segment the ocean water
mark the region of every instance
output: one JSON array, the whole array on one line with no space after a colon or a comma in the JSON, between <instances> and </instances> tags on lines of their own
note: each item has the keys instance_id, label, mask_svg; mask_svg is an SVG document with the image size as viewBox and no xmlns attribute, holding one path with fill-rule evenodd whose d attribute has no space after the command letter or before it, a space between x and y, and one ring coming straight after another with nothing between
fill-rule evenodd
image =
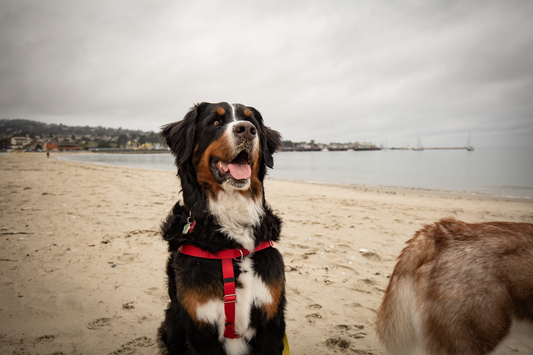
<instances>
[{"instance_id":1,"label":"ocean water","mask_svg":"<svg viewBox=\"0 0 533 355\"><path fill-rule=\"evenodd\" d=\"M322 152L281 152L275 154L275 165L273 170L269 170L269 176L280 179L308 181L316 182L440 190L456 192L476 193L527 198L533 198L533 148L479 148L474 151L458 150L426 150L422 151L402 150ZM176 171L172 154L111 154L91 153L82 155L64 155L63 159L85 162L137 168Z\"/></svg>"}]
</instances>

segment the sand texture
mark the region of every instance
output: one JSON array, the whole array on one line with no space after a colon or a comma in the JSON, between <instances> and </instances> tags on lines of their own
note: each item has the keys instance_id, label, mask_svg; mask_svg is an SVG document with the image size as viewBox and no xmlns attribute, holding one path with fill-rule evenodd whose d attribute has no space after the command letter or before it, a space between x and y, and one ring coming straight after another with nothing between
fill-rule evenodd
<instances>
[{"instance_id":1,"label":"sand texture","mask_svg":"<svg viewBox=\"0 0 533 355\"><path fill-rule=\"evenodd\" d=\"M179 184L174 173L86 164L57 160L55 153L48 160L45 154L11 154L0 156L0 229L0 354L157 354L156 333L168 300L165 269L167 253L159 231L159 224L179 197ZM396 259L405 243L418 229L443 217L452 216L467 222L497 221L533 222L533 200L489 196L445 194L427 191L325 185L268 179L265 184L267 201L283 219L282 242L275 246L282 251L286 265L288 307L287 314L287 331L293 355L324 354L381 354L373 323ZM504 354L533 354L532 339L528 342L515 342Z\"/></svg>"}]
</instances>

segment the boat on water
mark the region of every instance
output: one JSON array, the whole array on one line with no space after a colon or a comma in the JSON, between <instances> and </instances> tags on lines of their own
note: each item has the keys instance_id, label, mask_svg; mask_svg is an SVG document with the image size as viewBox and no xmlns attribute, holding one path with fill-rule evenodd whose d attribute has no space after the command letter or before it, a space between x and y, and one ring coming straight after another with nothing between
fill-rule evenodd
<instances>
[{"instance_id":1,"label":"boat on water","mask_svg":"<svg viewBox=\"0 0 533 355\"><path fill-rule=\"evenodd\" d=\"M425 149L423 147L422 145L419 136L418 138L417 147L415 148L414 146L413 150L417 151L421 151Z\"/></svg>"},{"instance_id":2,"label":"boat on water","mask_svg":"<svg viewBox=\"0 0 533 355\"><path fill-rule=\"evenodd\" d=\"M467 151L474 151L474 147L472 146L470 141L471 139L471 131L469 131L469 133L467 145L466 147Z\"/></svg>"}]
</instances>

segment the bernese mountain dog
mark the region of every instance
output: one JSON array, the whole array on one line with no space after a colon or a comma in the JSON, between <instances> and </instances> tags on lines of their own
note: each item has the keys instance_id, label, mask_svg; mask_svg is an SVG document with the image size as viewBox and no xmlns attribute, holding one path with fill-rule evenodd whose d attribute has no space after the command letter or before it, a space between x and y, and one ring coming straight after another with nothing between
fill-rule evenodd
<instances>
[{"instance_id":1,"label":"bernese mountain dog","mask_svg":"<svg viewBox=\"0 0 533 355\"><path fill-rule=\"evenodd\" d=\"M182 120L162 127L161 135L174 155L182 190L183 202L178 201L161 226L163 237L168 243L170 256L167 265L169 303L159 333L160 346L171 354L239 354L282 354L285 331L284 313L286 305L284 264L281 254L272 244L280 239L281 221L266 203L263 182L269 168L273 168L273 154L281 145L281 134L264 125L262 116L255 108L237 104L203 102L194 106ZM226 259L233 275L224 275L219 256L234 251L236 258ZM191 249L201 254L184 252Z\"/></svg>"}]
</instances>

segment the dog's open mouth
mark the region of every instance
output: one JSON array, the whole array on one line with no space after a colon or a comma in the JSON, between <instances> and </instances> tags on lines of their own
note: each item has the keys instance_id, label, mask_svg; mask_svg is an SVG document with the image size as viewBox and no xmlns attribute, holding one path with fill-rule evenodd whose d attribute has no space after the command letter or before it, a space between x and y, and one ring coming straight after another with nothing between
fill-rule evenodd
<instances>
[{"instance_id":1,"label":"dog's open mouth","mask_svg":"<svg viewBox=\"0 0 533 355\"><path fill-rule=\"evenodd\" d=\"M249 154L245 151L241 151L234 159L230 161L226 161L215 159L212 162L215 179L220 183L228 180L231 184L241 182L248 180L251 176L251 166L249 160Z\"/></svg>"}]
</instances>

